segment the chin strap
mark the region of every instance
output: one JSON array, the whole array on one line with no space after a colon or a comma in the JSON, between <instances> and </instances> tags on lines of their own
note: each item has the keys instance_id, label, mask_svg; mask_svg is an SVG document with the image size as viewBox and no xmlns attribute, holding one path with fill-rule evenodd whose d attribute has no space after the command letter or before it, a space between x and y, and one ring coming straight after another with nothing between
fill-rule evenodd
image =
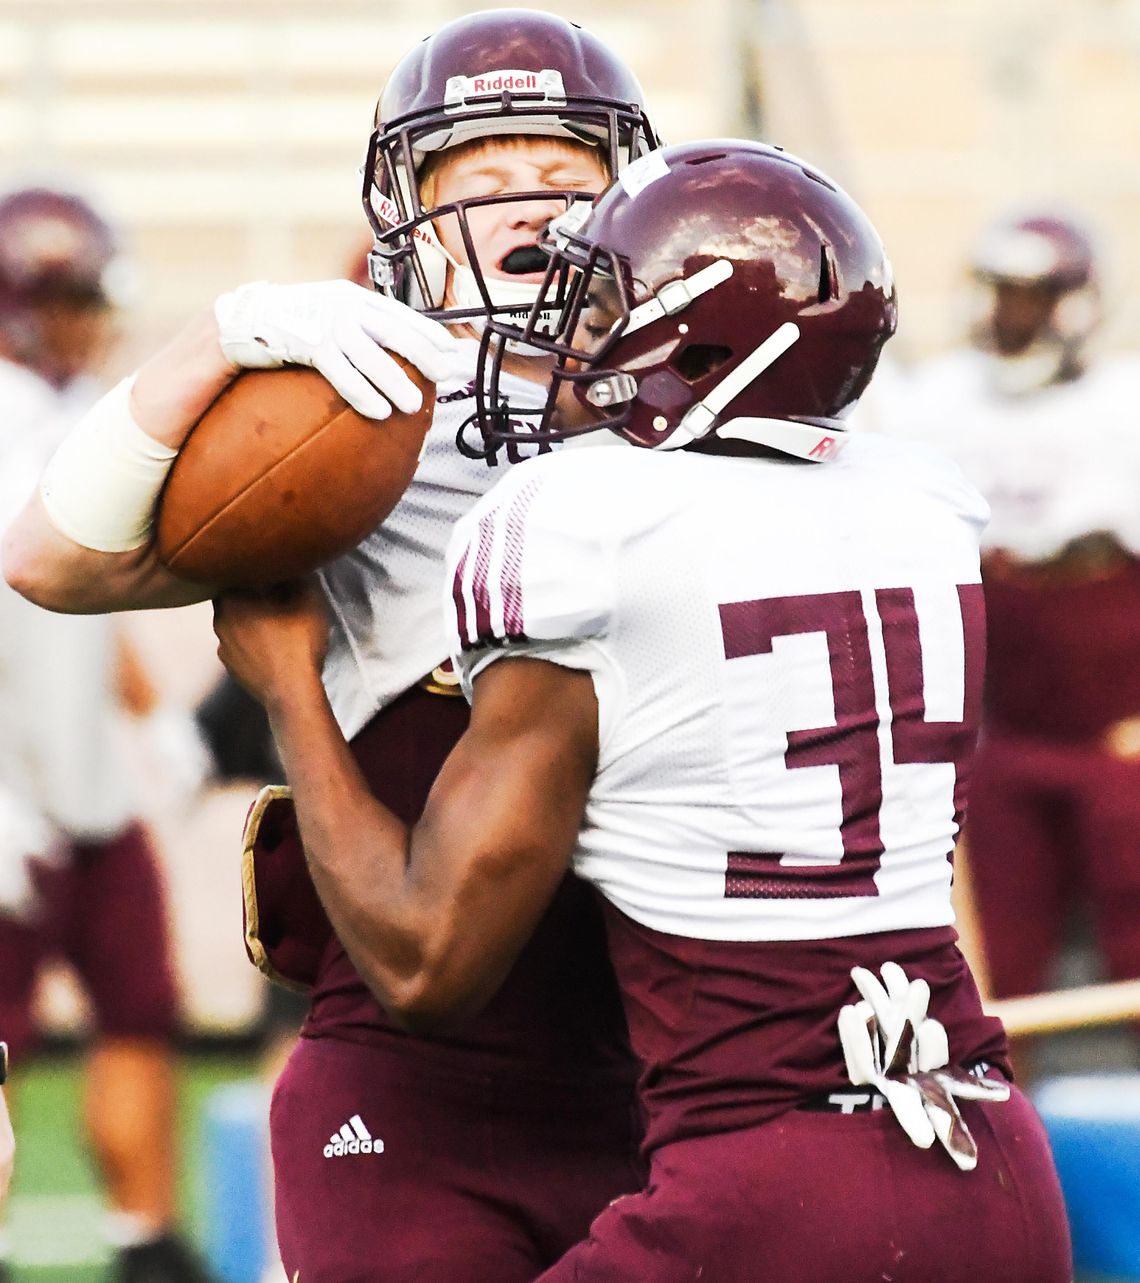
<instances>
[{"instance_id":1,"label":"chin strap","mask_svg":"<svg viewBox=\"0 0 1140 1283\"><path fill-rule=\"evenodd\" d=\"M674 315L688 307L695 299L730 278L733 273L733 265L729 260L719 259L689 277L668 282L659 288L654 296L631 310L622 334L626 336L663 317Z\"/></svg>"},{"instance_id":2,"label":"chin strap","mask_svg":"<svg viewBox=\"0 0 1140 1283\"><path fill-rule=\"evenodd\" d=\"M521 282L484 276L483 280L494 309L510 309L512 323L525 324L531 312L541 286L534 282ZM454 306L465 309L485 308L485 302L472 268L457 263L451 255L447 255L451 268L451 295ZM563 311L559 305L542 309L535 333L542 335L553 334ZM545 350L512 338L504 338L505 348L508 353L527 356L539 356L548 355ZM471 327L474 332L481 335L486 328L487 318L485 312L465 318L463 323Z\"/></svg>"},{"instance_id":3,"label":"chin strap","mask_svg":"<svg viewBox=\"0 0 1140 1283\"><path fill-rule=\"evenodd\" d=\"M495 307L516 308L529 312L537 298L539 287L537 283L495 278L484 275L483 280L492 303ZM463 308L485 308L485 302L474 271L469 267L461 264L450 254L444 251L451 269L451 295L456 306ZM474 317L474 321L481 321L482 317Z\"/></svg>"},{"instance_id":4,"label":"chin strap","mask_svg":"<svg viewBox=\"0 0 1140 1283\"><path fill-rule=\"evenodd\" d=\"M663 450L677 449L709 434L723 410L798 340L801 332L796 324L789 321L782 324L742 362L714 387L704 399L690 407L677 426L656 448Z\"/></svg>"}]
</instances>

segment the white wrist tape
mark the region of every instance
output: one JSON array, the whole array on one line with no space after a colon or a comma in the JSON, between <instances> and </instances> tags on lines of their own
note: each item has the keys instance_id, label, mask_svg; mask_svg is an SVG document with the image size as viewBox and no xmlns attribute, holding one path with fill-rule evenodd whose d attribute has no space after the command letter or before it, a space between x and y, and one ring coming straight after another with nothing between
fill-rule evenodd
<instances>
[{"instance_id":1,"label":"white wrist tape","mask_svg":"<svg viewBox=\"0 0 1140 1283\"><path fill-rule=\"evenodd\" d=\"M143 546L150 536L156 500L178 452L153 439L135 423L129 405L133 376L117 384L90 409L56 450L42 477L40 494L51 523L71 541L98 552L124 552Z\"/></svg>"}]
</instances>

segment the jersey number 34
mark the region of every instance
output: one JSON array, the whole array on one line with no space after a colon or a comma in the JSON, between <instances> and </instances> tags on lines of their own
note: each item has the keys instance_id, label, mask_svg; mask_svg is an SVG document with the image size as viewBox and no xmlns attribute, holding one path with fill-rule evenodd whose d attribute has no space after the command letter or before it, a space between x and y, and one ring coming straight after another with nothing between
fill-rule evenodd
<instances>
[{"instance_id":1,"label":"jersey number 34","mask_svg":"<svg viewBox=\"0 0 1140 1283\"><path fill-rule=\"evenodd\" d=\"M789 770L820 765L837 766L842 800L842 860L825 864L783 863L783 852L729 852L725 891L727 897L794 899L877 895L874 876L884 850L880 824L883 794L880 709L866 615L859 591L770 598L720 605L720 615L726 660L772 653L775 639L811 633L826 637L835 717L833 724L788 731L785 764ZM984 605L981 584L957 586L962 630L964 714L959 721L927 721L922 649L913 589L877 589L873 597L881 626L890 719L888 743L895 764L950 763L955 766L954 819L959 825L964 807L968 764L977 733L984 673Z\"/></svg>"}]
</instances>

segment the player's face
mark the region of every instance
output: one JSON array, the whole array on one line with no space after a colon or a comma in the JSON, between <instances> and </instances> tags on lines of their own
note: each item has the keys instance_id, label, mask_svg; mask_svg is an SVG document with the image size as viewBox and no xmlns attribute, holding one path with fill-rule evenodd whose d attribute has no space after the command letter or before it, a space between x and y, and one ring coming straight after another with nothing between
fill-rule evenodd
<instances>
[{"instance_id":1,"label":"player's face","mask_svg":"<svg viewBox=\"0 0 1140 1283\"><path fill-rule=\"evenodd\" d=\"M621 316L620 298L616 286L596 274L592 280L572 338L572 346L577 351L591 354L597 351L610 336L612 328ZM584 426L602 416L599 412L593 412L575 395L570 382L564 382L559 386L551 425L560 429ZM571 370L581 368L579 361L567 360L567 368Z\"/></svg>"},{"instance_id":2,"label":"player's face","mask_svg":"<svg viewBox=\"0 0 1140 1283\"><path fill-rule=\"evenodd\" d=\"M424 203L439 206L460 200L524 192L571 191L595 194L604 188L609 178L596 148L555 138L516 137L508 139L477 140L447 151L422 184ZM539 282L545 269L545 257L535 248L543 228L566 207L564 198L489 203L467 209L469 228L484 277ZM435 220L436 232L448 253L459 263L469 266L469 256L454 214Z\"/></svg>"},{"instance_id":3,"label":"player's face","mask_svg":"<svg viewBox=\"0 0 1140 1283\"><path fill-rule=\"evenodd\" d=\"M614 326L621 316L620 294L612 281L595 274L591 280L584 304L578 319L571 345L577 350L593 355L609 337Z\"/></svg>"},{"instance_id":4,"label":"player's face","mask_svg":"<svg viewBox=\"0 0 1140 1283\"><path fill-rule=\"evenodd\" d=\"M1047 326L1057 299L1057 290L1047 283L1029 283L999 282L994 287L993 319L992 323L994 342L999 353L1004 356L1016 356L1023 352Z\"/></svg>"},{"instance_id":5,"label":"player's face","mask_svg":"<svg viewBox=\"0 0 1140 1283\"><path fill-rule=\"evenodd\" d=\"M29 330L27 363L56 387L65 387L83 374L96 373L106 359L118 335L117 313L105 304L61 299L42 304L34 309L33 323Z\"/></svg>"}]
</instances>

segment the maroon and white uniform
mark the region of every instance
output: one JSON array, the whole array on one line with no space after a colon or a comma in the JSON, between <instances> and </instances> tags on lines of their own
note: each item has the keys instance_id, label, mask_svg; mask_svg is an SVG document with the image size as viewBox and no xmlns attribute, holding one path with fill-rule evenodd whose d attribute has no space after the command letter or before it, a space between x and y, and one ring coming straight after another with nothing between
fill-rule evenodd
<instances>
[{"instance_id":1,"label":"maroon and white uniform","mask_svg":"<svg viewBox=\"0 0 1140 1283\"><path fill-rule=\"evenodd\" d=\"M0 1030L18 1056L34 1042L31 1007L36 975L47 956L63 955L76 967L91 998L100 1032L127 1037L169 1037L175 1028L176 1000L171 950L161 879L154 854L140 825L114 730L114 624L107 616L66 616L45 611L24 600L0 579L0 792L12 807L39 818L43 838L30 844L6 835L0 818ZM86 405L85 386L60 394L28 369L0 360L0 403L5 407L0 433L0 525L6 524L33 491L46 458Z\"/></svg>"},{"instance_id":2,"label":"maroon and white uniform","mask_svg":"<svg viewBox=\"0 0 1140 1283\"><path fill-rule=\"evenodd\" d=\"M1095 366L1082 377L1014 397L995 392L986 356L962 351L933 362L915 374L896 427L953 458L989 501L993 517L982 542L989 653L984 722L968 838L992 988L999 995L1033 992L1045 987L1073 903L1090 902L1107 969L1114 978L1140 977L1140 865L1135 836L1140 824L1140 504L1140 435L1121 408L1133 405L1140 390L1140 362L1119 360Z\"/></svg>"},{"instance_id":3,"label":"maroon and white uniform","mask_svg":"<svg viewBox=\"0 0 1140 1283\"><path fill-rule=\"evenodd\" d=\"M599 705L599 760L572 866L605 896L610 947L642 1073L650 1175L646 1191L617 1203L543 1280L794 1280L1063 1279L1064 1217L1044 1138L1027 1104L969 1109L982 1131L979 1171L964 1182L943 1153L917 1151L890 1116L818 1114L808 1108L848 1085L835 1020L854 992L849 970L892 958L932 986L931 1012L947 1027L952 1062L1006 1067L1001 1024L985 1016L952 927L950 858L967 789L985 663L978 544L986 506L957 472L923 451L860 435L829 465L635 450L568 453L522 466L464 520L452 544L449 607L464 686L498 658L527 655L591 672ZM970 1243L948 1244L945 1227L969 1208ZM835 1244L804 1265L802 1242Z\"/></svg>"},{"instance_id":4,"label":"maroon and white uniform","mask_svg":"<svg viewBox=\"0 0 1140 1283\"><path fill-rule=\"evenodd\" d=\"M392 1024L333 936L321 960L301 1041L277 1085L271 1118L279 1241L287 1273L315 1283L377 1280L422 1283L524 1283L560 1256L608 1201L641 1185L640 1126L634 1107L635 1074L596 897L588 886L570 875L496 999L457 1035L429 1040L410 1037ZM456 521L511 468L505 453L495 469L456 450L456 433L476 408L471 383L441 383L424 453L408 491L376 533L321 574L334 619L325 682L333 708L375 795L408 823L418 819L436 773L467 725L466 701L421 690L418 681L447 659L450 646L439 608L447 542ZM371 1154L336 1153L330 1142L355 1116L384 1147ZM543 388L513 379L509 390L517 405L540 403Z\"/></svg>"}]
</instances>

